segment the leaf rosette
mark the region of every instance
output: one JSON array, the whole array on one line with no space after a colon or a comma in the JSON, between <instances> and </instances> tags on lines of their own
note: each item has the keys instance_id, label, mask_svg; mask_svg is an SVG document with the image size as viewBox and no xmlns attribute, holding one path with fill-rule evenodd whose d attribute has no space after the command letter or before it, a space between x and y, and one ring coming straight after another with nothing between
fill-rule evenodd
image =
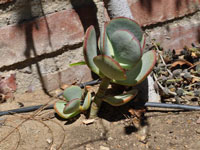
<instances>
[{"instance_id":1,"label":"leaf rosette","mask_svg":"<svg viewBox=\"0 0 200 150\"><path fill-rule=\"evenodd\" d=\"M143 51L145 44L145 36L141 28L135 21L128 18L122 17L118 17L106 23L102 29L100 37L97 43L95 28L91 25L87 30L85 35L84 46L84 56L86 63L91 70L102 78L105 77L111 79L111 82L123 85L133 86L143 81L148 75L152 70L156 62L156 54L154 50L143 53Z\"/></svg>"},{"instance_id":2,"label":"leaf rosette","mask_svg":"<svg viewBox=\"0 0 200 150\"><path fill-rule=\"evenodd\" d=\"M57 101L54 105L54 108L57 114L61 117L65 119L68 119L73 117L77 115L83 111L86 111L90 106L92 100L91 93L89 92L85 93L85 94L83 93L81 88L77 86L71 86L67 88L66 88L63 93L63 98L64 96L65 100L61 100Z\"/></svg>"}]
</instances>

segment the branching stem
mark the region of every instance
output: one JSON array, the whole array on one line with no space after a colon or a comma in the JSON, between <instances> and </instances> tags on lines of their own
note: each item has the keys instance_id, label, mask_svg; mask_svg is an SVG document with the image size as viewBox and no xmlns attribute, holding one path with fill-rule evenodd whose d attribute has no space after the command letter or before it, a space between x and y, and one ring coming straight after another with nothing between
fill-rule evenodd
<instances>
[{"instance_id":1,"label":"branching stem","mask_svg":"<svg viewBox=\"0 0 200 150\"><path fill-rule=\"evenodd\" d=\"M105 95L107 89L110 83L110 79L106 77L105 76L102 80L98 90L91 105L90 116L88 117L93 118L97 117L98 112L101 106L102 100L102 99Z\"/></svg>"}]
</instances>

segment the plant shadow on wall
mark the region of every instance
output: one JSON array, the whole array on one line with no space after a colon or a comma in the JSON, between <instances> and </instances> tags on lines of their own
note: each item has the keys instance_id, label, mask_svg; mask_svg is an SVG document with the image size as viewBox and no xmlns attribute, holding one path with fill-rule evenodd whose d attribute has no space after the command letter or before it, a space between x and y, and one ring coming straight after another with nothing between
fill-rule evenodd
<instances>
[{"instance_id":1,"label":"plant shadow on wall","mask_svg":"<svg viewBox=\"0 0 200 150\"><path fill-rule=\"evenodd\" d=\"M90 25L94 25L95 29L95 30L99 32L99 26L97 18L97 8L93 1L94 0L70 0L71 3L73 7L79 16L85 32Z\"/></svg>"},{"instance_id":2,"label":"plant shadow on wall","mask_svg":"<svg viewBox=\"0 0 200 150\"><path fill-rule=\"evenodd\" d=\"M24 54L28 61L29 60L30 60L30 64L29 62L28 65L32 71L32 65L34 65L35 64L39 78L40 81L44 92L48 95L50 96L46 88L45 87L45 83L42 72L41 67L39 62L45 59L45 58L49 58L53 59L54 56L49 55L42 57L39 54L38 56L37 50L35 46L36 43L35 43L33 35L33 32L36 31L36 32L40 30L40 24L39 24L37 19L34 19L39 16L45 17L44 18L45 25L43 25L46 30L46 36L48 40L48 45L53 51L51 40L51 33L50 28L48 24L47 19L43 10L43 8L41 0L40 0L36 3L34 5L37 5L37 9L36 10L35 8L33 13L33 2L30 0L26 0L28 1L24 1L24 7L22 10L18 12L18 27L22 30L24 31L25 37L25 49ZM57 71L59 69L54 59L54 63ZM31 21L28 23L23 23L27 21ZM60 73L59 76L60 78Z\"/></svg>"},{"instance_id":3,"label":"plant shadow on wall","mask_svg":"<svg viewBox=\"0 0 200 150\"><path fill-rule=\"evenodd\" d=\"M97 16L97 8L94 2L92 1L94 0L70 0L70 2L72 5L74 10L75 10L79 17L84 29L84 32L86 32L86 31L90 25L93 25L95 29L97 32L97 38L100 34L100 32ZM98 76L92 72L91 73L93 78L96 79L98 78Z\"/></svg>"}]
</instances>

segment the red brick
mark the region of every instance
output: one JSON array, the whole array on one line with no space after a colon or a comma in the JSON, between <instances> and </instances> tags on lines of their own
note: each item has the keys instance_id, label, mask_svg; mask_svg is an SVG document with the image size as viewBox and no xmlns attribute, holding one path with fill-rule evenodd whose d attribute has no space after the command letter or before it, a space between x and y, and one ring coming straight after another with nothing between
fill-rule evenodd
<instances>
[{"instance_id":1,"label":"red brick","mask_svg":"<svg viewBox=\"0 0 200 150\"><path fill-rule=\"evenodd\" d=\"M72 45L83 41L84 31L81 22L77 13L73 10L64 10L62 11L47 15L46 17L42 17L34 20L35 21L28 22L21 24L8 26L0 28L0 56L1 54L0 67L6 65L10 65L27 59L27 57L35 57L36 55L40 55L45 53L49 53L57 50L67 45Z\"/></svg>"},{"instance_id":2,"label":"red brick","mask_svg":"<svg viewBox=\"0 0 200 150\"><path fill-rule=\"evenodd\" d=\"M13 97L13 94L12 93L16 91L17 87L16 82L16 78L15 74L9 74L11 75L4 76L0 76L0 94L4 94L6 99L9 98Z\"/></svg>"},{"instance_id":3,"label":"red brick","mask_svg":"<svg viewBox=\"0 0 200 150\"><path fill-rule=\"evenodd\" d=\"M92 80L91 73L90 69L86 66L75 66L70 68L69 68L60 72L55 73L53 74L49 74L45 76L44 77L45 87L47 91L51 91L60 87L61 87L62 84L71 84L75 83L77 84Z\"/></svg>"},{"instance_id":4,"label":"red brick","mask_svg":"<svg viewBox=\"0 0 200 150\"><path fill-rule=\"evenodd\" d=\"M128 0L129 5L131 9L133 15L135 19L139 24L143 26L153 24L160 22L163 22L167 20L174 19L174 18L184 16L184 15L192 13L196 11L200 8L200 0Z\"/></svg>"},{"instance_id":5,"label":"red brick","mask_svg":"<svg viewBox=\"0 0 200 150\"><path fill-rule=\"evenodd\" d=\"M175 23L171 25L168 26L168 28L163 28L165 27L159 28L154 30L149 34L151 39L156 39L157 43L158 41L164 49L173 49L177 50L177 52L186 46L191 47L191 43L194 43L199 44L200 42L200 20L196 19L192 19L190 20L186 20L182 21L179 23Z\"/></svg>"}]
</instances>

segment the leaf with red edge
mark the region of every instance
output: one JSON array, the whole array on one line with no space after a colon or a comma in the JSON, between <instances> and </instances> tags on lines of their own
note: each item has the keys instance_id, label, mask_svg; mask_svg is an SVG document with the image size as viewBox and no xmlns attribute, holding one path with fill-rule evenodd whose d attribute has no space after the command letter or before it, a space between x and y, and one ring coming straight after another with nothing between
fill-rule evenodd
<instances>
[{"instance_id":1,"label":"leaf with red edge","mask_svg":"<svg viewBox=\"0 0 200 150\"><path fill-rule=\"evenodd\" d=\"M97 74L99 74L99 70L94 63L93 60L94 57L97 56L97 48L96 33L94 27L95 26L90 26L87 30L85 35L83 47L83 52L86 63L91 70Z\"/></svg>"},{"instance_id":2,"label":"leaf with red edge","mask_svg":"<svg viewBox=\"0 0 200 150\"><path fill-rule=\"evenodd\" d=\"M64 115L65 114L69 114L75 112L79 110L81 100L79 99L74 99L70 101L65 105L65 106L63 110Z\"/></svg>"},{"instance_id":3,"label":"leaf with red edge","mask_svg":"<svg viewBox=\"0 0 200 150\"><path fill-rule=\"evenodd\" d=\"M80 99L82 96L82 89L78 86L71 86L67 88L66 88L63 93L63 95L67 101L69 101L73 99Z\"/></svg>"},{"instance_id":4,"label":"leaf with red edge","mask_svg":"<svg viewBox=\"0 0 200 150\"><path fill-rule=\"evenodd\" d=\"M150 74L153 69L156 62L156 53L153 49L152 51L149 51L143 54L142 59L130 70L126 71L126 73L127 79L122 81L118 80L113 80L112 82L122 85L133 86L140 83Z\"/></svg>"},{"instance_id":5,"label":"leaf with red edge","mask_svg":"<svg viewBox=\"0 0 200 150\"><path fill-rule=\"evenodd\" d=\"M137 95L138 91L137 89L133 89L133 90L127 92L123 94L114 96L104 97L103 100L104 101L108 103L113 106L120 106L130 101L131 100Z\"/></svg>"},{"instance_id":6,"label":"leaf with red edge","mask_svg":"<svg viewBox=\"0 0 200 150\"><path fill-rule=\"evenodd\" d=\"M106 55L112 57L114 56L114 52L113 47L110 40L109 39L107 33L105 29L106 28L106 24L104 24L103 29L102 27L100 38L100 43L99 41L100 47L99 45L100 49L99 47L101 54Z\"/></svg>"},{"instance_id":7,"label":"leaf with red edge","mask_svg":"<svg viewBox=\"0 0 200 150\"><path fill-rule=\"evenodd\" d=\"M99 55L94 58L94 62L101 72L102 73L107 77L111 79L118 80L124 80L126 79L125 70L121 67L119 63L110 57L105 55Z\"/></svg>"},{"instance_id":8,"label":"leaf with red edge","mask_svg":"<svg viewBox=\"0 0 200 150\"><path fill-rule=\"evenodd\" d=\"M82 110L87 110L90 106L92 99L91 93L89 92L88 92L85 98L82 106L81 105Z\"/></svg>"},{"instance_id":9,"label":"leaf with red edge","mask_svg":"<svg viewBox=\"0 0 200 150\"><path fill-rule=\"evenodd\" d=\"M133 33L132 33L128 30L117 30L110 36L110 40L113 46L114 50L114 59L119 62L122 67L128 69L132 68L137 62L141 59L143 51L142 53L142 50L141 45L137 38L135 37Z\"/></svg>"},{"instance_id":10,"label":"leaf with red edge","mask_svg":"<svg viewBox=\"0 0 200 150\"><path fill-rule=\"evenodd\" d=\"M146 38L145 34L144 33L141 41L140 40L141 46L141 48L144 49L145 48Z\"/></svg>"},{"instance_id":11,"label":"leaf with red edge","mask_svg":"<svg viewBox=\"0 0 200 150\"><path fill-rule=\"evenodd\" d=\"M113 33L118 30L127 30L134 34L134 35L141 43L143 36L143 32L139 24L133 20L129 18L123 17L119 17L112 19L106 26L106 31L108 35L108 37L112 36Z\"/></svg>"},{"instance_id":12,"label":"leaf with red edge","mask_svg":"<svg viewBox=\"0 0 200 150\"><path fill-rule=\"evenodd\" d=\"M79 114L80 112L80 110L78 110L68 114L64 114L63 111L66 104L66 101L62 101L61 100L57 101L54 105L54 109L59 116L65 119L69 119Z\"/></svg>"}]
</instances>

